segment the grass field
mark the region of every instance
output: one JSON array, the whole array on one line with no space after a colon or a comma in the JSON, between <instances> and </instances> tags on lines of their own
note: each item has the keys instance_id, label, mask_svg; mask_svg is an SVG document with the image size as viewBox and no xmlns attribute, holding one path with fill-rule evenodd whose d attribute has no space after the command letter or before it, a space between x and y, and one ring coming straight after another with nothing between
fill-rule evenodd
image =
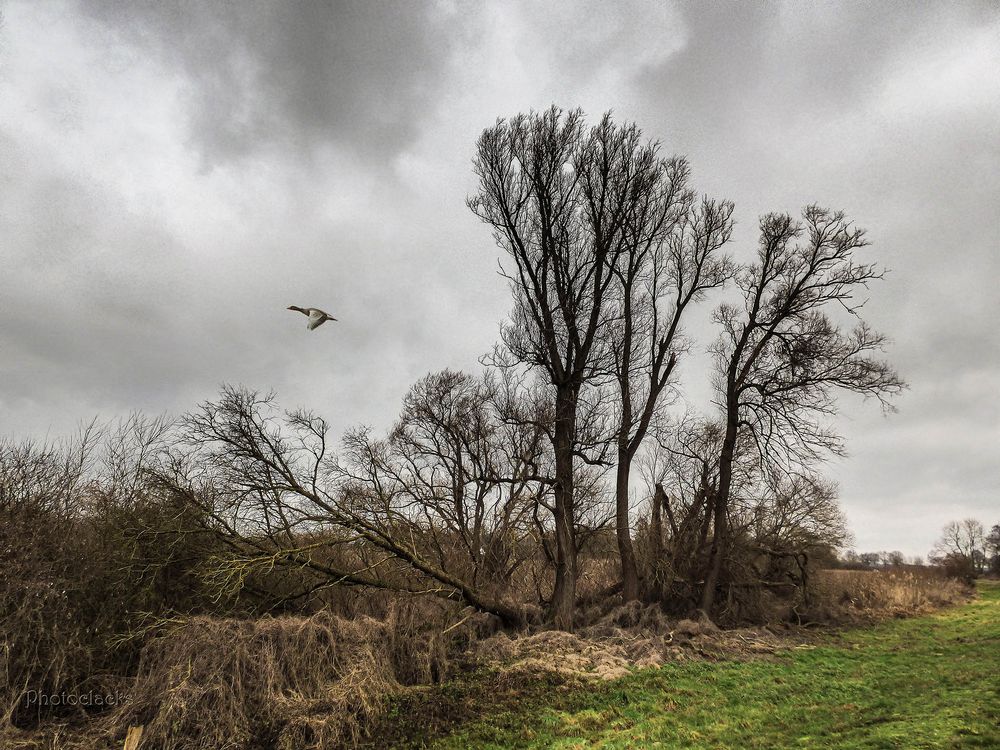
<instances>
[{"instance_id":1,"label":"grass field","mask_svg":"<svg viewBox=\"0 0 1000 750\"><path fill-rule=\"evenodd\" d=\"M980 582L978 600L930 616L892 621L822 637L816 645L789 649L775 658L746 661L679 663L637 673L617 681L564 690L524 686L524 701L502 702L495 710L479 707L480 716L444 737L417 739L417 744L441 748L792 748L1000 748L1000 582Z\"/></svg>"}]
</instances>

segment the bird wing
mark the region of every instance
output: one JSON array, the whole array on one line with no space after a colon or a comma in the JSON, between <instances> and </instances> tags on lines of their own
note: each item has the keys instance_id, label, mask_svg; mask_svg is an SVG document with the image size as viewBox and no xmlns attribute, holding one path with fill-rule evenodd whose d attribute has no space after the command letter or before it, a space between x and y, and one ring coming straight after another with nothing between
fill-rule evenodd
<instances>
[{"instance_id":1,"label":"bird wing","mask_svg":"<svg viewBox=\"0 0 1000 750\"><path fill-rule=\"evenodd\" d=\"M310 309L309 316L309 321L307 325L308 330L313 330L326 321L327 317L325 313L317 309Z\"/></svg>"}]
</instances>

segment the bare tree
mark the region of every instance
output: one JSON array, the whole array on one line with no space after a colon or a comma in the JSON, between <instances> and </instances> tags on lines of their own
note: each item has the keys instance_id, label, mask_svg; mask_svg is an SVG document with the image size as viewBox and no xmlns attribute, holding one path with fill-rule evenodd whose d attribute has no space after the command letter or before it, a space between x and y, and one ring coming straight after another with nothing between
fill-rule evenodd
<instances>
[{"instance_id":1,"label":"bare tree","mask_svg":"<svg viewBox=\"0 0 1000 750\"><path fill-rule=\"evenodd\" d=\"M468 376L447 372L426 378L410 390L400 422L386 440L373 439L365 428L348 432L341 455L333 457L324 420L306 412L279 412L270 395L226 387L217 403L207 403L183 421L190 450L173 462L177 469L163 480L188 497L211 521L213 529L229 546L229 553L217 560L213 574L221 588L240 589L258 575L276 570L303 572L288 597L299 598L333 586L363 586L458 600L513 624L524 622L525 610L507 600L503 584L519 564L517 535L526 533L537 483L527 466L537 460L538 439L525 432L513 444L490 413L487 394ZM483 575L488 565L494 576Z\"/></svg>"},{"instance_id":2,"label":"bare tree","mask_svg":"<svg viewBox=\"0 0 1000 750\"><path fill-rule=\"evenodd\" d=\"M479 192L468 200L471 210L493 229L494 238L512 260L501 272L509 280L515 300L511 320L502 330L502 346L494 360L503 365L523 364L544 372L554 389L552 439L554 458L555 583L550 614L557 628L572 629L577 575L575 528L575 460L592 460L577 442L578 405L585 386L609 378L607 349L603 334L608 324L610 287L615 281L614 271L630 239L629 230L637 202L656 164L634 128L616 126L608 115L595 127L586 131L581 111L564 112L554 107L546 111L500 121L481 135L473 165L480 182Z\"/></svg>"},{"instance_id":3,"label":"bare tree","mask_svg":"<svg viewBox=\"0 0 1000 750\"><path fill-rule=\"evenodd\" d=\"M815 560L832 559L835 551L851 540L846 521L840 507L835 484L819 476L807 474L784 474L777 472L765 472L755 494L739 498L740 502L734 504L731 537L741 540L740 544L731 543L730 564L743 565L743 570L729 570L731 582L745 587L784 586L798 590L807 599L809 595L809 574Z\"/></svg>"},{"instance_id":4,"label":"bare tree","mask_svg":"<svg viewBox=\"0 0 1000 750\"><path fill-rule=\"evenodd\" d=\"M761 588L796 587L805 595L808 569L812 561L828 557L850 539L834 485L820 477L800 472L792 474L776 471L757 456L749 432L740 433L734 461L729 513L729 540L726 551L728 602L734 608L759 606ZM718 487L724 426L688 416L659 435L659 449L644 456L644 469L653 492L653 516L661 515L662 521L650 523L654 534L653 577L665 605L679 612L698 606L710 557L712 524Z\"/></svg>"},{"instance_id":5,"label":"bare tree","mask_svg":"<svg viewBox=\"0 0 1000 750\"><path fill-rule=\"evenodd\" d=\"M894 550L887 553L886 564L891 567L900 567L906 564L906 559L904 554L898 550Z\"/></svg>"},{"instance_id":6,"label":"bare tree","mask_svg":"<svg viewBox=\"0 0 1000 750\"><path fill-rule=\"evenodd\" d=\"M749 510L749 520L758 543L783 552L803 553L824 546L839 548L851 541L846 519L837 500L837 488L835 484L818 476L802 474L787 475L771 474L773 483L766 487L763 499Z\"/></svg>"},{"instance_id":7,"label":"bare tree","mask_svg":"<svg viewBox=\"0 0 1000 750\"><path fill-rule=\"evenodd\" d=\"M860 562L862 566L869 569L873 569L879 567L881 559L881 553L877 552L866 552L860 554Z\"/></svg>"},{"instance_id":8,"label":"bare tree","mask_svg":"<svg viewBox=\"0 0 1000 750\"><path fill-rule=\"evenodd\" d=\"M442 569L458 574L474 588L502 597L517 570L534 551L533 514L549 490L550 480L537 472L546 463L544 434L537 421L501 420L490 383L448 370L423 377L407 394L400 419L387 440L372 440L366 429L354 430L345 437L345 450L336 467L349 493L371 497L385 513L384 525L397 527L397 535L421 540L422 554Z\"/></svg>"},{"instance_id":9,"label":"bare tree","mask_svg":"<svg viewBox=\"0 0 1000 750\"><path fill-rule=\"evenodd\" d=\"M614 270L617 284L613 287L616 318L611 329L614 371L619 393L618 423L614 432L617 452L616 489L616 528L622 571L623 595L625 602L639 597L639 580L630 532L629 490L632 464L649 431L683 347L680 326L685 310L708 290L721 286L731 274L731 262L719 253L732 234L732 203L704 200L694 207L692 192L686 188L689 172L686 161L679 159L658 159L655 144L646 147L641 156L650 163L645 184L638 187L627 225L625 252ZM633 126L630 136L634 141L640 136Z\"/></svg>"},{"instance_id":10,"label":"bare tree","mask_svg":"<svg viewBox=\"0 0 1000 750\"><path fill-rule=\"evenodd\" d=\"M885 408L888 397L901 391L905 384L888 364L873 356L884 347L885 338L864 324L854 295L882 275L875 265L854 262L854 252L867 244L862 230L854 227L843 214L812 206L805 209L801 223L788 215L770 214L762 218L756 262L740 269L735 278L743 297L741 306L721 305L715 316L723 331L715 347L719 400L726 422L720 457L719 484L715 500L711 558L701 597L702 609L712 611L723 566L737 443L741 431L750 435L760 455L769 461L792 465L813 462L842 449L838 436L818 421L835 413L834 392L844 390L878 398ZM829 314L838 308L857 321L851 331L841 331Z\"/></svg>"},{"instance_id":11,"label":"bare tree","mask_svg":"<svg viewBox=\"0 0 1000 750\"><path fill-rule=\"evenodd\" d=\"M985 529L981 522L973 518L967 518L961 521L951 521L943 527L941 535L929 557L935 563L944 565L951 573L970 578L980 575L985 571L987 559L987 539Z\"/></svg>"}]
</instances>

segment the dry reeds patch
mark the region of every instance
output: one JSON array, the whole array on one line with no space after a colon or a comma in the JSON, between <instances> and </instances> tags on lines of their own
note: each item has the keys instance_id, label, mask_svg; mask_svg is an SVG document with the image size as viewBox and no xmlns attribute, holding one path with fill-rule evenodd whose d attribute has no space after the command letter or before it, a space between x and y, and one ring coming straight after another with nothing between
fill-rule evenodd
<instances>
[{"instance_id":1,"label":"dry reeds patch","mask_svg":"<svg viewBox=\"0 0 1000 750\"><path fill-rule=\"evenodd\" d=\"M692 659L752 658L806 643L812 638L805 628L792 625L748 627L721 630L702 612L678 621L671 619L659 606L632 602L600 612L598 606L575 633L549 631L511 636L502 632L472 645L473 658L503 672L547 672L573 679L615 679L636 668L659 665L665 662ZM809 605L800 604L793 610L804 624L812 622L845 622L916 614L967 599L968 591L959 581L942 576L935 571L849 571L833 570L816 573L810 588ZM775 621L787 621L787 615Z\"/></svg>"},{"instance_id":2,"label":"dry reeds patch","mask_svg":"<svg viewBox=\"0 0 1000 750\"><path fill-rule=\"evenodd\" d=\"M114 715L110 732L122 738L130 725L145 725L143 745L164 750L216 750L273 747L298 750L341 747L358 743L389 697L407 683L430 682L443 677L446 665L443 646L430 636L416 637L394 617L381 621L363 617L349 621L322 612L311 617L274 617L252 621L198 617L181 622L147 643L130 703Z\"/></svg>"},{"instance_id":3,"label":"dry reeds patch","mask_svg":"<svg viewBox=\"0 0 1000 750\"><path fill-rule=\"evenodd\" d=\"M934 570L913 570L901 569L872 571L858 570L825 570L817 572L812 585L811 600L803 615L819 621L837 621L861 618L878 618L890 616L908 616L967 600L971 591L959 580L947 577Z\"/></svg>"}]
</instances>

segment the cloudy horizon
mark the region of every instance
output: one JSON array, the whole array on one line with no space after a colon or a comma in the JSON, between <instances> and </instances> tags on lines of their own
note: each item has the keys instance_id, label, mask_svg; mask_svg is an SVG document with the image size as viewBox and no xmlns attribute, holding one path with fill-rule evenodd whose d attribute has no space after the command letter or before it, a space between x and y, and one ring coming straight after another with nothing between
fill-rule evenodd
<instances>
[{"instance_id":1,"label":"cloudy horizon","mask_svg":"<svg viewBox=\"0 0 1000 750\"><path fill-rule=\"evenodd\" d=\"M582 107L592 122L609 109L690 162L697 191L736 202L733 254L742 260L755 250L757 216L770 211L797 213L810 202L843 210L869 233L867 255L890 271L872 290L864 317L893 340L887 356L911 386L887 416L875 404L845 397L839 426L851 456L830 464L859 550L896 550L926 556L945 522L969 516L1000 524L1000 301L1000 6L992 2L906 4L554 3L152 3L0 1L0 227L4 265L0 286L0 436L37 438L65 434L92 417L185 412L229 382L277 392L281 405L310 407L329 420L336 435L358 422L388 428L409 385L430 370L477 370L510 308L510 293L496 269L502 253L463 202L477 187L471 167L476 138L498 118L549 106ZM703 414L712 412L707 366L712 298L689 325L696 349L682 364L685 401ZM318 306L340 319L310 333L291 305Z\"/></svg>"}]
</instances>

